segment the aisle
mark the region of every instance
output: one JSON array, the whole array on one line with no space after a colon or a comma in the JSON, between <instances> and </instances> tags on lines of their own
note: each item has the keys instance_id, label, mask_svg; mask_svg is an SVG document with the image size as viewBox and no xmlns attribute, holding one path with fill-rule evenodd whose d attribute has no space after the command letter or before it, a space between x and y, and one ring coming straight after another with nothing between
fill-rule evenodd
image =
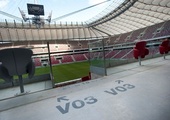
<instances>
[{"instance_id":1,"label":"aisle","mask_svg":"<svg viewBox=\"0 0 170 120\"><path fill-rule=\"evenodd\" d=\"M167 60L163 60L162 58L158 58L146 61L143 62L143 66L138 66L130 64L123 66L117 67L117 70L124 69L124 71L114 72L108 76L87 82L81 83L76 84L64 87L53 89L46 91L40 92L2 101L0 101L0 120L169 120L170 118L170 78L170 59L168 55Z\"/></svg>"}]
</instances>

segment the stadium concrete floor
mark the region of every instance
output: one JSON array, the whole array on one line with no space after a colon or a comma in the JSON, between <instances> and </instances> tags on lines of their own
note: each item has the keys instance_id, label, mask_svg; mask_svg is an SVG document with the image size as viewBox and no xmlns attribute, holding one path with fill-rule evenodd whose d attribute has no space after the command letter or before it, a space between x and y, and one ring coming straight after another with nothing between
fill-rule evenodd
<instances>
[{"instance_id":1,"label":"stadium concrete floor","mask_svg":"<svg viewBox=\"0 0 170 120\"><path fill-rule=\"evenodd\" d=\"M170 56L166 56L166 60L163 59L163 57L142 61L142 66L139 66L138 63L134 63L113 68L108 71L110 75L86 82L76 84L58 88L52 89L46 91L38 92L0 101L0 120L170 120Z\"/></svg>"}]
</instances>

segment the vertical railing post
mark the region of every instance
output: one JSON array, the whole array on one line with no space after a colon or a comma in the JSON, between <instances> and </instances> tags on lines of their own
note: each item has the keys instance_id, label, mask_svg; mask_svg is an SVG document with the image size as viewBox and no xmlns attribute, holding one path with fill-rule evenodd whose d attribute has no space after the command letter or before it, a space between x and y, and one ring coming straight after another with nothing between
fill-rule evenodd
<instances>
[{"instance_id":1,"label":"vertical railing post","mask_svg":"<svg viewBox=\"0 0 170 120\"><path fill-rule=\"evenodd\" d=\"M165 52L163 55L163 56L165 60L165 55L166 57Z\"/></svg>"},{"instance_id":2,"label":"vertical railing post","mask_svg":"<svg viewBox=\"0 0 170 120\"><path fill-rule=\"evenodd\" d=\"M49 61L50 69L50 74L52 81L53 88L55 86L54 82L54 78L52 68L51 56L50 51L49 42L47 42L48 52Z\"/></svg>"},{"instance_id":3,"label":"vertical railing post","mask_svg":"<svg viewBox=\"0 0 170 120\"><path fill-rule=\"evenodd\" d=\"M22 92L20 93L24 93L24 89L23 82L22 75L17 76L19 77L20 90Z\"/></svg>"},{"instance_id":4,"label":"vertical railing post","mask_svg":"<svg viewBox=\"0 0 170 120\"><path fill-rule=\"evenodd\" d=\"M138 62L139 60L139 64L141 67L141 57L139 55Z\"/></svg>"}]
</instances>

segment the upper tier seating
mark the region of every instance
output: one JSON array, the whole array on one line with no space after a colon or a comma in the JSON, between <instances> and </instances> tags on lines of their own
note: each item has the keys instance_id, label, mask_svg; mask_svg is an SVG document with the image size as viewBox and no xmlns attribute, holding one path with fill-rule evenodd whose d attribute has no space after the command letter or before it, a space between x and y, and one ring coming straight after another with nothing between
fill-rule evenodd
<instances>
[{"instance_id":1,"label":"upper tier seating","mask_svg":"<svg viewBox=\"0 0 170 120\"><path fill-rule=\"evenodd\" d=\"M142 39L146 39L144 40L149 39L150 39L155 37L156 33L155 33L157 29L162 27L164 23L161 23L147 27L145 31L144 30L144 34L142 38Z\"/></svg>"},{"instance_id":2,"label":"upper tier seating","mask_svg":"<svg viewBox=\"0 0 170 120\"><path fill-rule=\"evenodd\" d=\"M85 54L77 54L73 55L73 56L76 62L77 61L82 61L87 60L84 55Z\"/></svg>"},{"instance_id":3,"label":"upper tier seating","mask_svg":"<svg viewBox=\"0 0 170 120\"><path fill-rule=\"evenodd\" d=\"M41 66L41 62L40 58L34 58L34 62L36 67Z\"/></svg>"},{"instance_id":4,"label":"upper tier seating","mask_svg":"<svg viewBox=\"0 0 170 120\"><path fill-rule=\"evenodd\" d=\"M167 21L164 25L160 30L160 32L156 32L158 33L154 36L156 37L160 37L170 35L170 21Z\"/></svg>"},{"instance_id":5,"label":"upper tier seating","mask_svg":"<svg viewBox=\"0 0 170 120\"><path fill-rule=\"evenodd\" d=\"M109 51L105 52L105 58L111 58L116 54L115 51Z\"/></svg>"},{"instance_id":6,"label":"upper tier seating","mask_svg":"<svg viewBox=\"0 0 170 120\"><path fill-rule=\"evenodd\" d=\"M54 64L59 64L60 63L59 60L58 60L53 56L51 56L51 63Z\"/></svg>"},{"instance_id":7,"label":"upper tier seating","mask_svg":"<svg viewBox=\"0 0 170 120\"><path fill-rule=\"evenodd\" d=\"M72 55L64 55L61 61L62 63L66 63L73 62L73 60L71 56Z\"/></svg>"}]
</instances>

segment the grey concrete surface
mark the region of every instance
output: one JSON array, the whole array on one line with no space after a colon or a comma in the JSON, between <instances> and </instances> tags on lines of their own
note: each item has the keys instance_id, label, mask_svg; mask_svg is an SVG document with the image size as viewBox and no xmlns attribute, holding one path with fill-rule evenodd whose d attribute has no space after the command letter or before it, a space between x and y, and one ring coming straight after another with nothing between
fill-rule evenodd
<instances>
[{"instance_id":1,"label":"grey concrete surface","mask_svg":"<svg viewBox=\"0 0 170 120\"><path fill-rule=\"evenodd\" d=\"M32 93L45 90L52 88L52 84L50 80L46 81L45 81L33 83L24 85L25 92L24 94ZM0 100L5 99L6 99L18 96L19 94L20 96L20 87L18 86L13 87L4 89L2 89L0 91Z\"/></svg>"},{"instance_id":2,"label":"grey concrete surface","mask_svg":"<svg viewBox=\"0 0 170 120\"><path fill-rule=\"evenodd\" d=\"M144 61L142 61L142 66L139 66L138 63L134 63L117 67L110 69L110 75L90 81L85 82L67 86L59 88L52 89L45 91L20 96L13 98L0 101L0 120L170 120L170 60L170 56L166 56L167 59L165 61L162 57Z\"/></svg>"}]
</instances>

